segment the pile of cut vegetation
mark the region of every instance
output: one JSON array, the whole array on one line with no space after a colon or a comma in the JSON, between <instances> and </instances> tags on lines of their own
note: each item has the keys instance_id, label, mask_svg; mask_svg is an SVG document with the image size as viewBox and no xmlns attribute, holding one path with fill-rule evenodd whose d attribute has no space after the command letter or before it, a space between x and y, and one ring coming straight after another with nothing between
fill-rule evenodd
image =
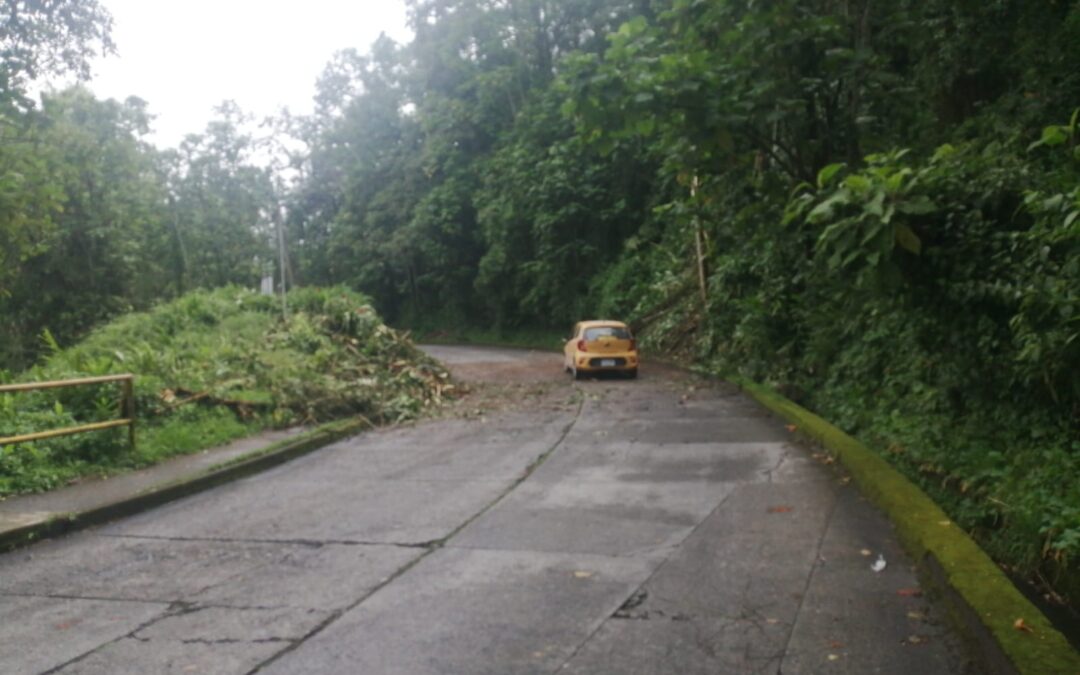
<instances>
[{"instance_id":1,"label":"pile of cut vegetation","mask_svg":"<svg viewBox=\"0 0 1080 675\"><path fill-rule=\"evenodd\" d=\"M288 312L284 317L280 300L232 286L212 291L197 291L144 313L130 314L96 330L79 344L63 350L46 332L51 354L42 364L15 377L0 376L12 382L47 381L125 373L134 373L138 443L134 452L129 446L125 428L0 447L0 495L50 489L80 476L106 473L146 465L173 455L193 452L262 430L364 415L374 424L407 420L454 390L444 369L415 348L407 338L383 324L364 296L344 288L294 290L288 296ZM108 384L0 395L0 436L10 436L118 418L119 386Z\"/></svg>"}]
</instances>

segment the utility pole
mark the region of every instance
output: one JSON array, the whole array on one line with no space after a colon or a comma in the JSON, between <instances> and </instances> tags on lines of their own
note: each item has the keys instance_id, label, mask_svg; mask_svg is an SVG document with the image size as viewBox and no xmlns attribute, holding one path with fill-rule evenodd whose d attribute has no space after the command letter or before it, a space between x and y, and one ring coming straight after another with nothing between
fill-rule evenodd
<instances>
[{"instance_id":1,"label":"utility pole","mask_svg":"<svg viewBox=\"0 0 1080 675\"><path fill-rule=\"evenodd\" d=\"M288 308L286 294L287 290L286 285L286 262L285 241L280 204L275 203L273 209L273 217L276 229L279 258L281 292L282 310L284 319L288 320Z\"/></svg>"},{"instance_id":2,"label":"utility pole","mask_svg":"<svg viewBox=\"0 0 1080 675\"><path fill-rule=\"evenodd\" d=\"M698 217L696 204L692 204L694 211L693 221L695 238L696 258L696 262L699 284L700 293L703 305L703 310L707 309L707 290L705 264L705 234ZM694 174L691 184L691 192L692 202L695 200L699 184L698 176Z\"/></svg>"},{"instance_id":3,"label":"utility pole","mask_svg":"<svg viewBox=\"0 0 1080 675\"><path fill-rule=\"evenodd\" d=\"M174 265L174 270L177 296L183 295L186 289L186 280L188 272L188 255L179 223L179 216L174 195L170 192L168 199L169 212L171 212L172 228L176 244L176 250L174 255L177 259Z\"/></svg>"}]
</instances>

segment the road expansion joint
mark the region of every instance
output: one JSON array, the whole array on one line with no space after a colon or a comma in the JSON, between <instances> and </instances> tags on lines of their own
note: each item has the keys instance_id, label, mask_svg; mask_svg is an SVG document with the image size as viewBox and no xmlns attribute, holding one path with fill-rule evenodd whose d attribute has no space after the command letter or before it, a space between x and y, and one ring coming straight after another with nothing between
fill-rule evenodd
<instances>
[{"instance_id":1,"label":"road expansion joint","mask_svg":"<svg viewBox=\"0 0 1080 675\"><path fill-rule=\"evenodd\" d=\"M475 521L481 517L497 505L530 477L557 449L561 447L579 420L584 406L584 400L579 400L573 416L552 445L538 456L526 467L521 476L516 479L504 490L490 502L466 520L443 538L437 541L435 547L440 548L445 547L451 539Z\"/></svg>"},{"instance_id":2,"label":"road expansion joint","mask_svg":"<svg viewBox=\"0 0 1080 675\"><path fill-rule=\"evenodd\" d=\"M816 574L821 567L822 559L821 554L826 537L830 529L839 506L840 499L834 494L834 498L817 539L814 556L814 561L807 575L802 592L800 593L795 611L782 653L786 657L802 615L802 611L811 585ZM783 675L783 657L777 669L777 675Z\"/></svg>"},{"instance_id":3,"label":"road expansion joint","mask_svg":"<svg viewBox=\"0 0 1080 675\"><path fill-rule=\"evenodd\" d=\"M122 539L162 541L184 543L209 543L299 546L317 549L327 546L379 546L416 549L428 549L440 547L445 540L439 539L416 542L401 542L339 539L314 540L310 539L223 538L207 537L186 537L119 533L121 534L103 534L99 536Z\"/></svg>"},{"instance_id":4,"label":"road expansion joint","mask_svg":"<svg viewBox=\"0 0 1080 675\"><path fill-rule=\"evenodd\" d=\"M174 602L170 600L133 598L121 598L109 596L101 596L26 592L6 591L0 593L0 597L19 598L33 598L57 600L85 601L127 603L135 603L159 605L170 605Z\"/></svg>"},{"instance_id":5,"label":"road expansion joint","mask_svg":"<svg viewBox=\"0 0 1080 675\"><path fill-rule=\"evenodd\" d=\"M356 608L371 597L403 576L434 552L446 546L449 540L496 505L522 483L553 453L562 445L581 416L584 401L580 401L573 417L564 429L555 443L532 462L526 469L521 477L516 480L503 492L446 536L428 543L422 554L404 565L347 607L333 611L326 618L304 635L251 670L247 675L253 675L263 670L281 658L297 649L309 639L319 634L346 613Z\"/></svg>"},{"instance_id":6,"label":"road expansion joint","mask_svg":"<svg viewBox=\"0 0 1080 675\"><path fill-rule=\"evenodd\" d=\"M258 644L293 643L297 640L293 638L271 637L246 640L234 638L208 639L204 638L199 638L183 639L179 641L183 644L188 645L194 644L211 645L246 644ZM149 642L152 639L145 639Z\"/></svg>"},{"instance_id":7,"label":"road expansion joint","mask_svg":"<svg viewBox=\"0 0 1080 675\"><path fill-rule=\"evenodd\" d=\"M557 672L563 670L597 634L608 620L649 619L649 612L642 612L635 616L618 616L620 612L631 611L644 603L648 596L647 587L650 583L671 559L670 553L653 570L645 581L643 581L611 615L598 622L594 629L578 644L553 672ZM686 541L718 511L725 505L735 491L732 491L723 497L714 509L683 537L682 541ZM658 612L657 616L663 616L673 621L688 621L693 620L691 616L678 613L669 617L665 614ZM671 546L671 554L678 549L678 544Z\"/></svg>"}]
</instances>

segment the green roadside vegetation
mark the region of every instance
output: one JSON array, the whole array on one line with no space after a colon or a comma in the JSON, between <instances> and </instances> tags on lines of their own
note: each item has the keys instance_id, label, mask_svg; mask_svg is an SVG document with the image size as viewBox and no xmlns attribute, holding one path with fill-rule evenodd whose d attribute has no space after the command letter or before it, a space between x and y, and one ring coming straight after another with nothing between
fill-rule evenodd
<instances>
[{"instance_id":1,"label":"green roadside vegetation","mask_svg":"<svg viewBox=\"0 0 1080 675\"><path fill-rule=\"evenodd\" d=\"M360 416L375 424L407 420L454 390L445 371L380 320L363 296L344 288L294 290L288 297L288 315L283 318L281 300L232 286L210 291L197 291L143 313L130 314L102 326L73 347L62 348L46 333L51 351L41 364L8 381L29 382L124 373L134 373L138 439L135 451L129 447L126 428L0 447L0 496L54 488L80 476L106 474L144 466L177 454L194 452L262 430ZM0 395L0 426L6 435L24 434L117 418L119 391L116 383Z\"/></svg>"},{"instance_id":2,"label":"green roadside vegetation","mask_svg":"<svg viewBox=\"0 0 1080 675\"><path fill-rule=\"evenodd\" d=\"M1051 602L1080 605L1080 234L1080 1L850 0L574 0L409 0L412 43L379 39L366 53L348 49L334 58L316 84L316 110L310 117L283 119L295 181L253 162L255 143L235 105L176 150L159 151L142 140L152 117L145 101L100 101L84 88L49 93L35 106L26 93L39 71L85 71L87 50L108 46L108 22L96 0L79 0L80 12L45 16L33 5L5 30L26 58L0 62L0 158L0 365L9 380L52 349L38 338L46 327L65 346L110 319L198 288L256 284L269 271L309 286L344 286L364 293L390 325L423 327L431 334L541 346L550 339L526 326L569 326L582 318L604 316L632 321L650 353L767 384L861 439L920 486L1001 565L1038 585ZM219 391L264 416L304 420L304 405L281 407L260 388L246 385ZM224 378L185 383L164 379L139 402L150 406L163 389L223 387ZM282 214L288 269L275 267L271 214ZM220 410L216 434L244 433L251 421ZM34 31L33 18L67 22L63 30ZM259 332L238 318L228 332ZM175 416L203 414L198 407L181 406Z\"/></svg>"},{"instance_id":3,"label":"green roadside vegetation","mask_svg":"<svg viewBox=\"0 0 1080 675\"><path fill-rule=\"evenodd\" d=\"M720 375L741 375L770 385L866 442L927 492L997 560L1017 576L1031 580L1054 604L1080 602L1080 416L1080 232L1078 228L1080 164L1076 118L1010 144L976 141L943 146L923 157L901 152L869 156L860 168L828 165L813 182L796 187L793 197L746 204L726 217L709 259L708 302L704 306L690 273L684 272L682 289L658 316L648 282L630 289L623 301L627 316L642 327L645 349L679 355L684 362ZM666 268L669 278L678 278L678 267L657 256L643 264ZM681 245L676 239L662 244L670 255Z\"/></svg>"},{"instance_id":4,"label":"green roadside vegetation","mask_svg":"<svg viewBox=\"0 0 1080 675\"><path fill-rule=\"evenodd\" d=\"M1010 666L1001 665L996 657L987 655L986 664L993 664L992 670L1003 667L1023 674L1070 673L1080 669L1080 652L1076 651L1078 637L1064 624L1058 632L1020 592L1014 584L977 544L953 523L939 506L892 467L879 455L826 421L770 390L739 376L733 380L759 402L797 427L799 434L817 441L849 471L863 493L889 515L903 544L918 564L922 577L934 592L943 594L954 616L954 624L976 642L981 641L985 633L990 633ZM1023 631L1017 628L1017 619L1022 621Z\"/></svg>"}]
</instances>

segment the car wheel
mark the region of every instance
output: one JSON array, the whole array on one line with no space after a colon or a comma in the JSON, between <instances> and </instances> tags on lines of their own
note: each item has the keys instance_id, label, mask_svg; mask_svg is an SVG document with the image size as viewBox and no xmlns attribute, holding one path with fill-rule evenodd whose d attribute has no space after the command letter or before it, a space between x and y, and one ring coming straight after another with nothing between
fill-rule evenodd
<instances>
[{"instance_id":1,"label":"car wheel","mask_svg":"<svg viewBox=\"0 0 1080 675\"><path fill-rule=\"evenodd\" d=\"M629 379L636 379L638 374L638 372L637 368L636 368L626 371L626 377Z\"/></svg>"},{"instance_id":2,"label":"car wheel","mask_svg":"<svg viewBox=\"0 0 1080 675\"><path fill-rule=\"evenodd\" d=\"M575 367L572 371L573 379L576 380L580 380L584 378L584 375Z\"/></svg>"}]
</instances>

